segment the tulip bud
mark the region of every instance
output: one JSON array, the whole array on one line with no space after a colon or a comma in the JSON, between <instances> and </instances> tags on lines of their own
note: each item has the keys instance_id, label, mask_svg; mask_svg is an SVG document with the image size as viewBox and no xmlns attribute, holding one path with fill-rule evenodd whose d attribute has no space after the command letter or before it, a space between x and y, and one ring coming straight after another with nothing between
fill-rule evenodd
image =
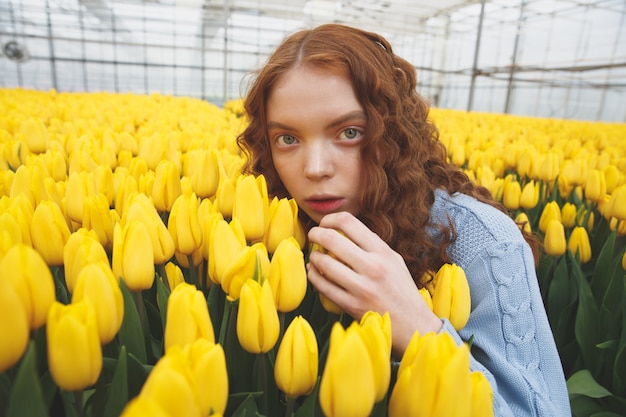
<instances>
[{"instance_id":1,"label":"tulip bud","mask_svg":"<svg viewBox=\"0 0 626 417\"><path fill-rule=\"evenodd\" d=\"M50 138L45 124L39 119L31 117L25 120L20 124L18 132L19 135L23 135L23 140L30 152L37 153L43 153L50 147Z\"/></svg>"},{"instance_id":2,"label":"tulip bud","mask_svg":"<svg viewBox=\"0 0 626 417\"><path fill-rule=\"evenodd\" d=\"M318 345L315 333L310 324L301 316L296 316L286 329L277 353L274 369L275 381L280 390L289 396L294 397L309 394L316 385L318 370ZM388 362L386 368L390 369Z\"/></svg>"},{"instance_id":3,"label":"tulip bud","mask_svg":"<svg viewBox=\"0 0 626 417\"><path fill-rule=\"evenodd\" d=\"M220 179L216 194L215 202L220 213L226 218L230 219L233 215L233 208L235 197L235 193L236 187L234 183L222 169L220 172Z\"/></svg>"},{"instance_id":4,"label":"tulip bud","mask_svg":"<svg viewBox=\"0 0 626 417\"><path fill-rule=\"evenodd\" d=\"M122 278L127 286L132 291L139 291L150 288L153 284L155 272L153 252L150 250L152 243L147 229L145 225L139 221L132 220L123 226L119 223L115 224L114 233L112 263L115 275Z\"/></svg>"},{"instance_id":5,"label":"tulip bud","mask_svg":"<svg viewBox=\"0 0 626 417\"><path fill-rule=\"evenodd\" d=\"M151 246L153 251L154 263L158 264L162 264L170 260L174 254L176 249L172 236L148 197L144 194L135 194L129 202L121 221L123 223L135 220L143 223L148 231L151 242Z\"/></svg>"},{"instance_id":6,"label":"tulip bud","mask_svg":"<svg viewBox=\"0 0 626 417\"><path fill-rule=\"evenodd\" d=\"M199 406L203 416L222 414L225 412L228 399L228 375L224 350L221 345L215 344L204 338L200 338L194 342L187 345L183 348L183 353L188 359L191 369L191 371L195 378L194 390L196 402Z\"/></svg>"},{"instance_id":7,"label":"tulip bud","mask_svg":"<svg viewBox=\"0 0 626 417\"><path fill-rule=\"evenodd\" d=\"M103 246L99 241L95 232L84 228L82 228L70 235L63 250L63 254L66 286L71 294L73 291L81 269L85 266L92 263L109 263L108 256ZM119 278L116 279L119 284Z\"/></svg>"},{"instance_id":8,"label":"tulip bud","mask_svg":"<svg viewBox=\"0 0 626 417\"><path fill-rule=\"evenodd\" d=\"M533 180L526 183L521 192L520 201L520 206L525 209L529 210L533 208L538 204L539 198L539 189L536 184Z\"/></svg>"},{"instance_id":9,"label":"tulip bud","mask_svg":"<svg viewBox=\"0 0 626 417\"><path fill-rule=\"evenodd\" d=\"M619 186L614 189L609 202L609 207L608 211L611 217L614 217L622 221L626 220L626 184L624 184Z\"/></svg>"},{"instance_id":10,"label":"tulip bud","mask_svg":"<svg viewBox=\"0 0 626 417\"><path fill-rule=\"evenodd\" d=\"M209 198L214 196L217 190L220 178L218 155L215 149L206 150L206 149L191 151L187 153L188 159L188 170L187 175L191 180L191 186L194 192L201 198Z\"/></svg>"},{"instance_id":11,"label":"tulip bud","mask_svg":"<svg viewBox=\"0 0 626 417\"><path fill-rule=\"evenodd\" d=\"M216 283L221 283L226 272L236 261L242 251L246 246L245 236L238 220L234 219L229 223L224 220L220 213L212 222L210 226L208 238L209 242L207 246L208 270L209 278Z\"/></svg>"},{"instance_id":12,"label":"tulip bud","mask_svg":"<svg viewBox=\"0 0 626 417\"><path fill-rule=\"evenodd\" d=\"M143 417L147 416L156 417L171 417L161 407L155 399L149 398L146 396L136 396L128 402L121 413L120 417Z\"/></svg>"},{"instance_id":13,"label":"tulip bud","mask_svg":"<svg viewBox=\"0 0 626 417\"><path fill-rule=\"evenodd\" d=\"M267 188L264 176L255 177L251 175L242 175L237 180L235 191L235 196L233 206L233 218L237 218L241 223L243 229L247 240L252 242L261 239L265 231L265 217L268 210L268 199Z\"/></svg>"},{"instance_id":14,"label":"tulip bud","mask_svg":"<svg viewBox=\"0 0 626 417\"><path fill-rule=\"evenodd\" d=\"M34 207L24 194L20 194L10 199L9 207L5 211L9 212L20 228L22 237L21 242L29 246L32 246L32 240L30 234L30 229L34 212Z\"/></svg>"},{"instance_id":15,"label":"tulip bud","mask_svg":"<svg viewBox=\"0 0 626 417\"><path fill-rule=\"evenodd\" d=\"M259 242L251 246L245 246L240 252L234 262L225 272L221 280L221 286L231 300L237 300L240 296L240 292L242 287L248 280L253 279L262 283L269 274L270 262L268 255L267 250L263 244Z\"/></svg>"},{"instance_id":16,"label":"tulip bud","mask_svg":"<svg viewBox=\"0 0 626 417\"><path fill-rule=\"evenodd\" d=\"M518 181L512 181L505 186L504 191L504 197L503 202L505 206L510 210L516 210L520 207L521 187Z\"/></svg>"},{"instance_id":17,"label":"tulip bud","mask_svg":"<svg viewBox=\"0 0 626 417\"><path fill-rule=\"evenodd\" d=\"M164 338L164 346L166 353L174 346L178 346L182 347L201 338L206 339L212 343L216 342L215 341L214 329L209 314L206 300L202 292L193 285L186 283L181 283L173 289L168 299L166 323Z\"/></svg>"},{"instance_id":18,"label":"tulip bud","mask_svg":"<svg viewBox=\"0 0 626 417\"><path fill-rule=\"evenodd\" d=\"M373 367L368 350L361 336L358 325L355 321L345 331L340 323L336 322L331 331L328 355L321 379L319 390L319 402L325 416L332 417L341 417L345 416L364 417L369 416L373 408L376 394L376 384Z\"/></svg>"},{"instance_id":19,"label":"tulip bud","mask_svg":"<svg viewBox=\"0 0 626 417\"><path fill-rule=\"evenodd\" d=\"M94 307L95 314L99 339L101 344L106 344L112 340L118 332L122 323L124 312L123 296L118 282L108 263L91 263L82 268L78 275L75 289L72 296L72 303L76 303L86 298Z\"/></svg>"},{"instance_id":20,"label":"tulip bud","mask_svg":"<svg viewBox=\"0 0 626 417\"><path fill-rule=\"evenodd\" d=\"M274 302L269 282L265 281L262 286L256 280L248 279L241 289L239 304L239 310L237 318L237 335L242 348L251 353L265 353L272 349L277 341L279 335L280 325L277 311Z\"/></svg>"},{"instance_id":21,"label":"tulip bud","mask_svg":"<svg viewBox=\"0 0 626 417\"><path fill-rule=\"evenodd\" d=\"M182 416L199 417L203 415L200 410L200 407L196 400L195 387L196 383L188 360L185 356L180 348L174 348L167 354L160 358L149 374L141 390L139 396L156 402L158 408L164 411L167 416Z\"/></svg>"},{"instance_id":22,"label":"tulip bud","mask_svg":"<svg viewBox=\"0 0 626 417\"><path fill-rule=\"evenodd\" d=\"M616 166L612 164L608 164L603 168L603 172L605 177L606 187L606 192L611 194L615 187L617 187L621 182L621 178L624 176Z\"/></svg>"},{"instance_id":23,"label":"tulip bud","mask_svg":"<svg viewBox=\"0 0 626 417\"><path fill-rule=\"evenodd\" d=\"M85 197L83 210L84 216L82 220L82 227L94 231L103 247L110 249L113 239L114 223L106 196L100 193L96 193L96 194Z\"/></svg>"},{"instance_id":24,"label":"tulip bud","mask_svg":"<svg viewBox=\"0 0 626 417\"><path fill-rule=\"evenodd\" d=\"M200 247L202 243L202 232L200 224L198 220L198 212L199 202L195 194L190 195L180 195L173 204L169 218L167 227L169 232L172 237L176 250L183 255L190 255Z\"/></svg>"},{"instance_id":25,"label":"tulip bud","mask_svg":"<svg viewBox=\"0 0 626 417\"><path fill-rule=\"evenodd\" d=\"M115 177L118 182L117 191L115 199L115 208L121 217L126 216L127 208L139 192L139 188L138 181L129 175L119 175Z\"/></svg>"},{"instance_id":26,"label":"tulip bud","mask_svg":"<svg viewBox=\"0 0 626 417\"><path fill-rule=\"evenodd\" d=\"M493 393L490 384L482 372L475 371L470 373L471 391L471 416L490 417L494 417L493 404Z\"/></svg>"},{"instance_id":27,"label":"tulip bud","mask_svg":"<svg viewBox=\"0 0 626 417\"><path fill-rule=\"evenodd\" d=\"M93 178L86 172L82 171L80 172L74 172L68 176L65 196L66 198L66 211L69 218L78 223L82 223L85 197L91 195L95 194L95 184Z\"/></svg>"},{"instance_id":28,"label":"tulip bud","mask_svg":"<svg viewBox=\"0 0 626 417\"><path fill-rule=\"evenodd\" d=\"M541 166L539 178L546 182L551 182L555 180L559 172L560 159L558 154L554 153L549 153L544 156Z\"/></svg>"},{"instance_id":29,"label":"tulip bud","mask_svg":"<svg viewBox=\"0 0 626 417\"><path fill-rule=\"evenodd\" d=\"M626 269L626 251L622 256L622 263L621 261L622 267L625 271Z\"/></svg>"},{"instance_id":30,"label":"tulip bud","mask_svg":"<svg viewBox=\"0 0 626 417\"><path fill-rule=\"evenodd\" d=\"M42 256L48 265L57 266L63 264L63 248L70 235L70 231L60 207L51 201L45 200L40 203L36 208L33 215L31 226L31 239L34 247Z\"/></svg>"},{"instance_id":31,"label":"tulip bud","mask_svg":"<svg viewBox=\"0 0 626 417\"><path fill-rule=\"evenodd\" d=\"M0 268L3 273L2 279L0 279L0 316L3 318L0 321L0 334L2 334L3 340L0 344L0 373L3 373L17 363L23 355L26 350L29 339L29 318L26 310L18 293L8 280L4 278L4 271Z\"/></svg>"},{"instance_id":32,"label":"tulip bud","mask_svg":"<svg viewBox=\"0 0 626 417\"><path fill-rule=\"evenodd\" d=\"M289 199L285 198L279 199L275 196L270 204L268 212L268 222L267 229L264 235L263 240L268 249L269 254L273 254L280 242L295 235L295 225L292 210L292 206Z\"/></svg>"},{"instance_id":33,"label":"tulip bud","mask_svg":"<svg viewBox=\"0 0 626 417\"><path fill-rule=\"evenodd\" d=\"M176 200L182 193L180 175L174 163L168 160L162 160L157 165L153 187L151 190L152 199L157 210L161 212L170 212Z\"/></svg>"},{"instance_id":34,"label":"tulip bud","mask_svg":"<svg viewBox=\"0 0 626 417\"><path fill-rule=\"evenodd\" d=\"M101 372L103 361L94 308L88 301L84 300L80 302L64 305L55 301L49 312L46 329L48 350L48 363L50 372L55 382L61 389L69 391L79 391L95 384Z\"/></svg>"},{"instance_id":35,"label":"tulip bud","mask_svg":"<svg viewBox=\"0 0 626 417\"><path fill-rule=\"evenodd\" d=\"M590 201L597 202L603 198L607 191L606 179L603 171L596 169L592 169L589 173L584 189L586 198Z\"/></svg>"},{"instance_id":36,"label":"tulip bud","mask_svg":"<svg viewBox=\"0 0 626 417\"><path fill-rule=\"evenodd\" d=\"M389 364L391 356L392 343L391 336L391 322L389 312L382 315L371 311L367 311L360 320L361 336L370 355L374 373L374 380L376 384L376 391L375 402L381 401L387 393L389 387L391 372Z\"/></svg>"},{"instance_id":37,"label":"tulip bud","mask_svg":"<svg viewBox=\"0 0 626 417\"><path fill-rule=\"evenodd\" d=\"M544 246L545 252L549 255L554 257L563 255L566 249L566 242L564 228L562 223L558 220L552 219L548 224L545 233L544 242Z\"/></svg>"},{"instance_id":38,"label":"tulip bud","mask_svg":"<svg viewBox=\"0 0 626 417\"><path fill-rule=\"evenodd\" d=\"M106 198L107 204L109 207L113 205L115 193L114 191L113 176L112 168L108 165L99 165L92 173L94 184L95 182L95 192L104 195Z\"/></svg>"},{"instance_id":39,"label":"tulip bud","mask_svg":"<svg viewBox=\"0 0 626 417\"><path fill-rule=\"evenodd\" d=\"M183 273L180 267L173 262L168 262L165 266L165 272L166 278L165 282L167 282L168 288L172 291L175 287L184 282L185 282Z\"/></svg>"},{"instance_id":40,"label":"tulip bud","mask_svg":"<svg viewBox=\"0 0 626 417\"><path fill-rule=\"evenodd\" d=\"M516 216L515 221L516 225L517 224L521 231L528 233L532 233L532 231L530 223L528 218L525 212L521 212Z\"/></svg>"},{"instance_id":41,"label":"tulip bud","mask_svg":"<svg viewBox=\"0 0 626 417\"><path fill-rule=\"evenodd\" d=\"M575 255L578 253L579 254L581 265L587 262L591 259L592 253L589 239L586 228L579 226L573 229L569 239L567 247L570 252Z\"/></svg>"},{"instance_id":42,"label":"tulip bud","mask_svg":"<svg viewBox=\"0 0 626 417\"><path fill-rule=\"evenodd\" d=\"M276 304L278 311L283 312L289 312L298 307L304 298L307 287L307 278L303 252L294 237L290 237L280 242L277 247L270 264L268 278Z\"/></svg>"},{"instance_id":43,"label":"tulip bud","mask_svg":"<svg viewBox=\"0 0 626 417\"><path fill-rule=\"evenodd\" d=\"M8 281L16 291L27 314L30 329L36 329L45 324L49 309L55 299L54 281L49 268L40 254L31 247L21 243L10 248L0 260L0 277Z\"/></svg>"},{"instance_id":44,"label":"tulip bud","mask_svg":"<svg viewBox=\"0 0 626 417\"><path fill-rule=\"evenodd\" d=\"M577 217L577 209L575 205L571 203L566 202L561 209L561 217L564 228L571 229L576 225Z\"/></svg>"},{"instance_id":45,"label":"tulip bud","mask_svg":"<svg viewBox=\"0 0 626 417\"><path fill-rule=\"evenodd\" d=\"M471 308L471 303L469 287L465 273L462 268L455 264L444 264L436 274L434 282L433 303L433 313L439 317L448 319L455 329L459 330L464 327L468 320Z\"/></svg>"},{"instance_id":46,"label":"tulip bud","mask_svg":"<svg viewBox=\"0 0 626 417\"><path fill-rule=\"evenodd\" d=\"M551 220L556 220L561 224L561 211L559 206L556 201L549 201L544 207L541 215L539 221L539 229L545 233L548 225Z\"/></svg>"}]
</instances>

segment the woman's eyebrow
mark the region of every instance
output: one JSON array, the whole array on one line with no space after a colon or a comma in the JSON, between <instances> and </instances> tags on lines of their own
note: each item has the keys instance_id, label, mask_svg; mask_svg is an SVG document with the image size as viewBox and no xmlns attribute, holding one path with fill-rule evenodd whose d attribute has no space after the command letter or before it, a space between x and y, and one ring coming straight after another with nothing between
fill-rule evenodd
<instances>
[{"instance_id":1,"label":"woman's eyebrow","mask_svg":"<svg viewBox=\"0 0 626 417\"><path fill-rule=\"evenodd\" d=\"M357 119L365 121L366 117L364 112L360 110L356 110L347 113L330 122L325 128L332 128L342 124L348 121ZM267 121L267 130L273 129L290 130L294 130L293 127L278 121Z\"/></svg>"}]
</instances>

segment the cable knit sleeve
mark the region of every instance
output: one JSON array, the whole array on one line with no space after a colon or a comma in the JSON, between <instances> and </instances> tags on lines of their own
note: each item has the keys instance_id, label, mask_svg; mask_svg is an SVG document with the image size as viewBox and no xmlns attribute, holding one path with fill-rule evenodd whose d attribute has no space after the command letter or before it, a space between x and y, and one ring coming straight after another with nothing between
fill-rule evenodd
<instances>
[{"instance_id":1,"label":"cable knit sleeve","mask_svg":"<svg viewBox=\"0 0 626 417\"><path fill-rule=\"evenodd\" d=\"M472 356L471 369L482 371L491 383L494 391L494 412L496 416L570 416L571 412L562 368L539 290L532 253L515 224L507 215L466 196L446 196L436 203L439 210L440 221L449 217L455 225L458 237L448 250L452 261L463 268L468 278L472 303L470 318L466 326L457 333L448 322L444 320L444 330L452 334L459 344L473 337L471 352Z\"/></svg>"}]
</instances>

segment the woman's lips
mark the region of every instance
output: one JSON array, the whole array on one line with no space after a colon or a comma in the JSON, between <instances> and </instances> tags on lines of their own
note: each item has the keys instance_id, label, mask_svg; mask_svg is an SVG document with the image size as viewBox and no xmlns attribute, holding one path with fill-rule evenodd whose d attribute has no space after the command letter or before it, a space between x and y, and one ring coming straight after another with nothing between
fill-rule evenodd
<instances>
[{"instance_id":1,"label":"woman's lips","mask_svg":"<svg viewBox=\"0 0 626 417\"><path fill-rule=\"evenodd\" d=\"M343 199L339 198L330 198L328 199L314 199L306 200L306 204L313 210L317 212L324 213L329 213L335 211L340 208L343 204Z\"/></svg>"}]
</instances>

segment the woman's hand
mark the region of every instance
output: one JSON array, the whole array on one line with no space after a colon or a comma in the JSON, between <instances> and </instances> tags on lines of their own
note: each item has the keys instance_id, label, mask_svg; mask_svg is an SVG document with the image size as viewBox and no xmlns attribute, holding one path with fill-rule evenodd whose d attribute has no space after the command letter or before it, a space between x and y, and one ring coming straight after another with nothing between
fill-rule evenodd
<instances>
[{"instance_id":1,"label":"woman's hand","mask_svg":"<svg viewBox=\"0 0 626 417\"><path fill-rule=\"evenodd\" d=\"M308 267L308 278L314 287L355 319L360 319L364 313L371 310L382 314L389 312L392 324L392 339L394 356L401 357L413 333L418 329L422 335L431 331L438 332L442 326L442 321L432 313L422 298L402 257L354 216L347 212L327 214L317 227L312 228L308 235L310 241L319 245L335 256L315 251L311 253Z\"/></svg>"}]
</instances>

